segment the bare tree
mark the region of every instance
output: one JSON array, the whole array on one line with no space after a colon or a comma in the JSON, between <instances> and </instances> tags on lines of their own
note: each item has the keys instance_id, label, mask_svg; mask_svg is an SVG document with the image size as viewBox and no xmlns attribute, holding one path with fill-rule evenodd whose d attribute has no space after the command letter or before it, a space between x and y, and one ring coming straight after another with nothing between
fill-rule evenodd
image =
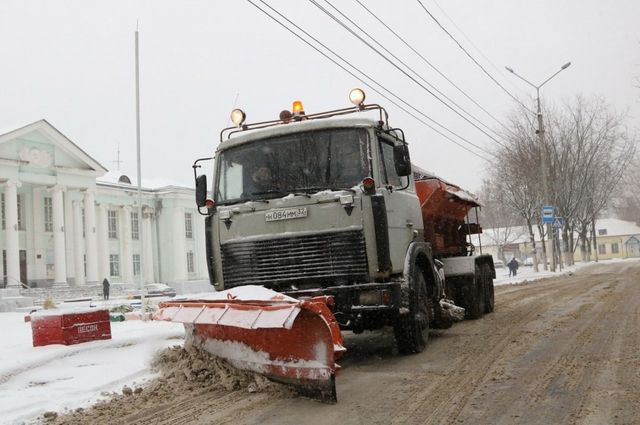
<instances>
[{"instance_id":1,"label":"bare tree","mask_svg":"<svg viewBox=\"0 0 640 425\"><path fill-rule=\"evenodd\" d=\"M587 233L593 230L593 223L598 215L611 199L612 195L635 152L635 143L624 127L626 115L614 113L602 98L586 99L579 95L561 108L545 108L545 137L543 146L538 142L534 125L528 112L520 109L510 117L511 130L505 136L509 144L496 150L495 154L501 166L491 174L491 181L507 190L506 199L527 223L534 244L532 226L537 225L543 241L542 260L546 268L546 247L544 241L546 236L540 218L542 191L539 182L541 159L544 154L547 171L550 201L556 208L556 214L565 218L567 225L562 233L564 260L567 264L572 264L574 247L573 234L574 229L578 232L585 261L587 250Z\"/></svg>"}]
</instances>

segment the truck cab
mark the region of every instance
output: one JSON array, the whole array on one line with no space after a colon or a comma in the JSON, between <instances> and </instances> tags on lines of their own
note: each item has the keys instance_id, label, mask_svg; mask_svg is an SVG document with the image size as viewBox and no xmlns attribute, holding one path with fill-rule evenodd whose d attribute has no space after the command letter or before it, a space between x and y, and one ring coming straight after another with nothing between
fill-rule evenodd
<instances>
[{"instance_id":1,"label":"truck cab","mask_svg":"<svg viewBox=\"0 0 640 425\"><path fill-rule=\"evenodd\" d=\"M363 101L352 108L307 116L303 114L283 114L279 120L251 125L244 124L244 113L233 112L240 118L235 128L223 130L220 143L215 152L213 182L210 189L205 175L197 175L200 159L194 164L197 203L205 217L207 260L211 282L218 291L245 285L260 285L297 298L331 296L332 311L341 328L359 332L393 325L400 350L404 352L420 352L425 346L429 327L440 317L440 303L445 290L441 264L434 259L431 245L424 237L423 216L409 157L407 142L402 131L389 126L385 111L377 105L364 105ZM347 114L357 114L367 110L377 110L380 119L343 117Z\"/></svg>"}]
</instances>

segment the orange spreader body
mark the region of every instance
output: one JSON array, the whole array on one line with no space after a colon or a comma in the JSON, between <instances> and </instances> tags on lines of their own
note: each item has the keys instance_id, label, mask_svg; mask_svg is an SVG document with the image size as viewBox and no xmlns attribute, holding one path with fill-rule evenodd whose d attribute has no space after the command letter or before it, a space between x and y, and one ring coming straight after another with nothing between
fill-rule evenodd
<instances>
[{"instance_id":1,"label":"orange spreader body","mask_svg":"<svg viewBox=\"0 0 640 425\"><path fill-rule=\"evenodd\" d=\"M481 233L481 228L478 224L466 225L465 218L470 210L479 205L473 197L459 187L434 177L416 181L415 185L421 208L424 227L424 236L426 241L430 242L436 256L449 255L466 255L466 239L468 234Z\"/></svg>"}]
</instances>

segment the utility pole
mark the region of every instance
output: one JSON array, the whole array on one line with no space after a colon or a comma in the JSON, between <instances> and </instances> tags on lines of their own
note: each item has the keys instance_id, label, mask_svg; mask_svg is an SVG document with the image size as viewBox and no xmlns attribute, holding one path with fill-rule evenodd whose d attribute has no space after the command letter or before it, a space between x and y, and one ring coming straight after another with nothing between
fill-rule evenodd
<instances>
[{"instance_id":1,"label":"utility pole","mask_svg":"<svg viewBox=\"0 0 640 425\"><path fill-rule=\"evenodd\" d=\"M541 155L541 168L543 192L543 205L549 205L549 200L550 200L547 174L546 155L546 148L544 138L544 126L541 108L540 93L540 86L536 87L537 95L537 110L538 128L537 132ZM546 230L547 240L551 242L551 269L554 273L556 268L555 259L555 241L553 235L553 231L551 223L546 223ZM544 263L544 269L547 270L547 265Z\"/></svg>"},{"instance_id":2,"label":"utility pole","mask_svg":"<svg viewBox=\"0 0 640 425\"><path fill-rule=\"evenodd\" d=\"M505 67L507 70L528 84L536 89L537 97L537 110L538 128L537 132L541 153L541 168L543 191L543 205L549 205L550 199L548 182L546 158L546 148L544 138L544 125L541 107L540 92L540 88L559 73L570 66L572 62L567 62L557 71L543 82L537 86L518 74L511 68ZM551 241L551 271L556 272L556 247L554 233L551 223L547 222L546 227L547 240Z\"/></svg>"},{"instance_id":3,"label":"utility pole","mask_svg":"<svg viewBox=\"0 0 640 425\"><path fill-rule=\"evenodd\" d=\"M140 257L138 275L138 287L142 292L143 286L143 279L142 275L143 267L143 254L144 238L143 231L141 183L141 160L140 137L140 107L139 84L139 59L138 28L136 25L135 40L135 89L136 111L136 133L137 155L137 214L138 236L140 243ZM132 259L128 259L128 261L132 261Z\"/></svg>"}]
</instances>

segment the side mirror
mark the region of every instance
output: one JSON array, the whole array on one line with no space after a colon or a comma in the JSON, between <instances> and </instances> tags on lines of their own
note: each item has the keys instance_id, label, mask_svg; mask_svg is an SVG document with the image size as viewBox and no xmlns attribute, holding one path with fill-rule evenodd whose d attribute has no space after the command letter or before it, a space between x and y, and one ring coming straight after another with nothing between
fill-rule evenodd
<instances>
[{"instance_id":1,"label":"side mirror","mask_svg":"<svg viewBox=\"0 0 640 425\"><path fill-rule=\"evenodd\" d=\"M196 204L198 208L205 206L207 195L207 178L205 174L196 177Z\"/></svg>"},{"instance_id":2,"label":"side mirror","mask_svg":"<svg viewBox=\"0 0 640 425\"><path fill-rule=\"evenodd\" d=\"M410 159L409 154L408 145L403 143L403 144L394 146L394 164L396 172L400 177L409 176L412 172Z\"/></svg>"}]
</instances>

